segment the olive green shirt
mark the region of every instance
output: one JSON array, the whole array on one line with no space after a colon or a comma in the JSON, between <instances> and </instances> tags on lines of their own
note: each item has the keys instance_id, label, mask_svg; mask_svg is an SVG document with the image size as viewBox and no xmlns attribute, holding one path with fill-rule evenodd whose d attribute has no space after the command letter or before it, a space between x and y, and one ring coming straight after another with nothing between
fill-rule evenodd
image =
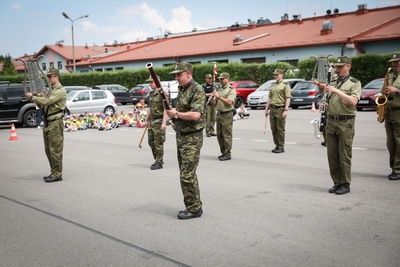
<instances>
[{"instance_id":1,"label":"olive green shirt","mask_svg":"<svg viewBox=\"0 0 400 267\"><path fill-rule=\"evenodd\" d=\"M336 116L345 115L356 115L356 107L349 105L336 94L328 94L327 98L328 98L329 107L327 111L328 115ZM330 85L340 90L344 93L355 98L360 99L361 91L361 82L354 78L350 77L349 78L345 77L345 79L339 78ZM342 84L343 79L346 81Z\"/></svg>"},{"instance_id":2,"label":"olive green shirt","mask_svg":"<svg viewBox=\"0 0 400 267\"><path fill-rule=\"evenodd\" d=\"M176 100L176 110L179 112L187 112L192 111L201 113L201 116L199 120L193 121L179 119L174 119L174 128L176 132L188 132L200 130L204 128L205 122L204 114L206 97L204 90L202 86L198 84L192 79L188 84L184 86L180 86Z\"/></svg>"},{"instance_id":3,"label":"olive green shirt","mask_svg":"<svg viewBox=\"0 0 400 267\"><path fill-rule=\"evenodd\" d=\"M232 100L232 104L230 105L228 105L218 99L216 101L216 110L222 112L224 112L229 111L234 109L234 103L236 96L236 91L229 83L224 86L221 86L217 91L220 97L221 97Z\"/></svg>"},{"instance_id":4,"label":"olive green shirt","mask_svg":"<svg viewBox=\"0 0 400 267\"><path fill-rule=\"evenodd\" d=\"M268 96L270 99L270 104L276 106L284 106L286 102L286 99L291 97L291 90L290 85L282 80L281 81L273 83L271 86Z\"/></svg>"},{"instance_id":5,"label":"olive green shirt","mask_svg":"<svg viewBox=\"0 0 400 267\"><path fill-rule=\"evenodd\" d=\"M387 106L390 107L400 107L400 94L392 93L390 95L393 99L391 100L390 101L388 96ZM389 76L389 86L392 86L398 89L400 89L400 75L397 74L397 77L395 77L394 72L391 72Z\"/></svg>"},{"instance_id":6,"label":"olive green shirt","mask_svg":"<svg viewBox=\"0 0 400 267\"><path fill-rule=\"evenodd\" d=\"M63 112L66 106L66 92L65 90L60 83L58 84L53 86L50 95L42 96L33 96L32 99L36 104L40 108L44 109L45 114L50 115L50 116L44 119L49 120L50 120L61 117L63 116Z\"/></svg>"}]
</instances>

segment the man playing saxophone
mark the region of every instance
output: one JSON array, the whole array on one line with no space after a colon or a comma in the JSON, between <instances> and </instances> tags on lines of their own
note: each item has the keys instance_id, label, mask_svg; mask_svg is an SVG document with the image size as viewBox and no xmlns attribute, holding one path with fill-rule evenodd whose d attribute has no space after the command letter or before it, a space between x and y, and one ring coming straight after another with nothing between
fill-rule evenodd
<instances>
[{"instance_id":1,"label":"man playing saxophone","mask_svg":"<svg viewBox=\"0 0 400 267\"><path fill-rule=\"evenodd\" d=\"M360 98L361 90L361 82L350 76L351 60L349 57L343 56L337 58L336 62L332 65L337 67L338 76L337 80L326 86L325 91L327 95L327 104L326 109L327 113L326 136L327 154L331 177L334 183L333 187L329 189L329 193L335 193L339 195L350 193L351 171L352 145L355 132L355 120L356 110L355 106Z\"/></svg>"},{"instance_id":2,"label":"man playing saxophone","mask_svg":"<svg viewBox=\"0 0 400 267\"><path fill-rule=\"evenodd\" d=\"M386 138L387 146L389 153L389 159L390 167L392 171L388 176L389 180L400 180L400 79L399 75L400 65L400 52L396 52L392 54L392 58L388 61L392 63L393 71L389 73L388 80L388 84L382 88L381 94L386 94L387 98L385 120Z\"/></svg>"}]
</instances>

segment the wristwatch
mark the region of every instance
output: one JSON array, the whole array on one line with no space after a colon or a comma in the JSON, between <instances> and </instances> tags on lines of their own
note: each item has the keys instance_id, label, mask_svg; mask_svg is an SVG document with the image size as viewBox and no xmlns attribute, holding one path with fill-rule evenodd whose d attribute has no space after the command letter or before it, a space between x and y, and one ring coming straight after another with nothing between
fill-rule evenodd
<instances>
[{"instance_id":1,"label":"wristwatch","mask_svg":"<svg viewBox=\"0 0 400 267\"><path fill-rule=\"evenodd\" d=\"M396 92L396 94L400 94L400 89L397 89Z\"/></svg>"},{"instance_id":2,"label":"wristwatch","mask_svg":"<svg viewBox=\"0 0 400 267\"><path fill-rule=\"evenodd\" d=\"M176 112L176 114L174 116L175 119L178 119L178 112Z\"/></svg>"}]
</instances>

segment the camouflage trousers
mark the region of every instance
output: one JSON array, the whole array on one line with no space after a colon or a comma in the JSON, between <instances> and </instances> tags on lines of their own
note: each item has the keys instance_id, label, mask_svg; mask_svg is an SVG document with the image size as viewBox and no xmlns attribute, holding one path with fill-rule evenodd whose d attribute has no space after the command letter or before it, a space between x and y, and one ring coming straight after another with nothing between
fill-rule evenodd
<instances>
[{"instance_id":1,"label":"camouflage trousers","mask_svg":"<svg viewBox=\"0 0 400 267\"><path fill-rule=\"evenodd\" d=\"M63 120L61 119L49 123L47 126L43 128L43 137L44 141L45 153L48 159L50 165L51 171L51 176L57 178L62 177L62 171L63 167L62 163L63 157L63 146L64 138L63 134L64 134Z\"/></svg>"},{"instance_id":2,"label":"camouflage trousers","mask_svg":"<svg viewBox=\"0 0 400 267\"><path fill-rule=\"evenodd\" d=\"M202 207L202 203L200 199L200 191L196 172L200 157L200 151L202 147L203 143L203 135L202 130L194 133L182 136L178 132L176 136L177 148L177 154L178 162L180 173L180 180L184 201L185 206L187 211L192 212L196 212Z\"/></svg>"},{"instance_id":3,"label":"camouflage trousers","mask_svg":"<svg viewBox=\"0 0 400 267\"><path fill-rule=\"evenodd\" d=\"M166 132L160 129L161 125L162 124L152 124L150 129L149 127L148 132L148 143L152 151L153 157L157 163L164 164L163 160L164 150L164 143L166 139Z\"/></svg>"},{"instance_id":4,"label":"camouflage trousers","mask_svg":"<svg viewBox=\"0 0 400 267\"><path fill-rule=\"evenodd\" d=\"M352 145L355 132L354 128L355 118L347 120L339 121L333 121L332 119L328 119L328 123L326 125L326 137L327 151L328 161L330 172L331 177L335 185L343 184L350 185L351 181L351 169L352 149Z\"/></svg>"}]
</instances>

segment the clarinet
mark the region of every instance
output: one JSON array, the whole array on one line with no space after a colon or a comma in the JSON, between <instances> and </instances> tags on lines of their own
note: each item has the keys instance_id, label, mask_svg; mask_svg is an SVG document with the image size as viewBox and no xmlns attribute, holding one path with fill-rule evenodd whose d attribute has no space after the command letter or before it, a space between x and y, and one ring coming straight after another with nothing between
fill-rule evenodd
<instances>
[{"instance_id":1,"label":"clarinet","mask_svg":"<svg viewBox=\"0 0 400 267\"><path fill-rule=\"evenodd\" d=\"M322 99L321 100L321 104L323 105L321 111L320 125L319 130L322 133L326 123L326 113L327 97L327 93L324 93L324 95ZM330 68L327 75L327 84L325 85L330 85L331 80L332 68Z\"/></svg>"}]
</instances>

